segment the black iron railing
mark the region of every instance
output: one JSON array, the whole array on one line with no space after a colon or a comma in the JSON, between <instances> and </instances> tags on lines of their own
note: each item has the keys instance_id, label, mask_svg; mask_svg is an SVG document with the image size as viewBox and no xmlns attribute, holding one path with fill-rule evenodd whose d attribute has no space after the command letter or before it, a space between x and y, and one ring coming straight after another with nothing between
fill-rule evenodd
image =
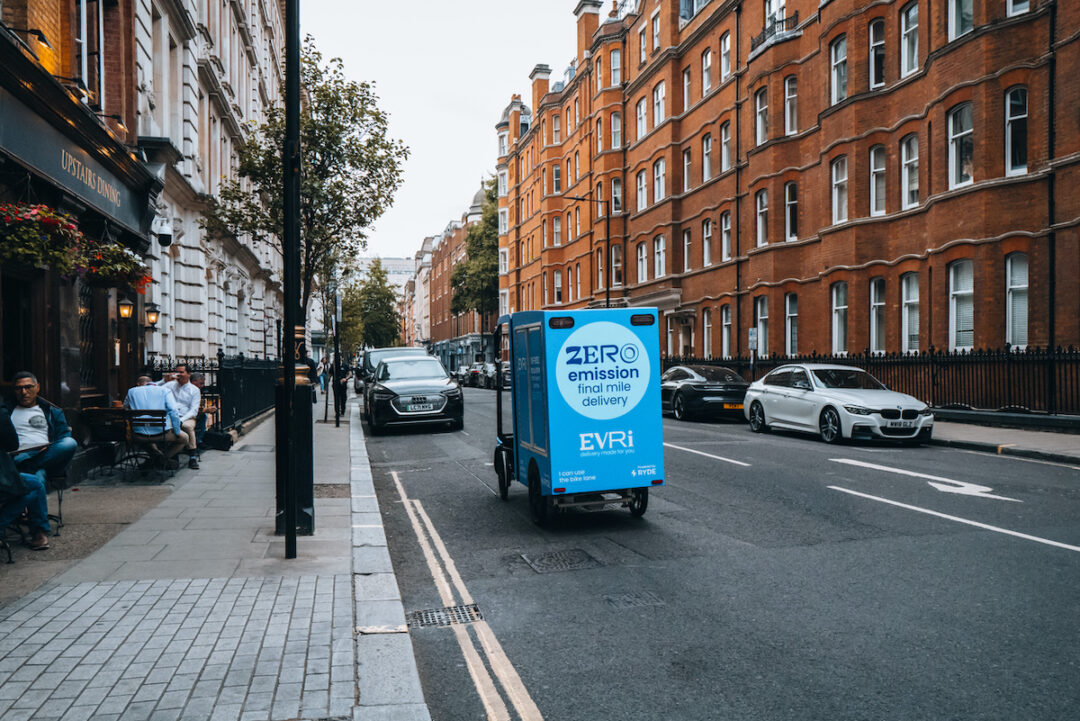
<instances>
[{"instance_id":1,"label":"black iron railing","mask_svg":"<svg viewBox=\"0 0 1080 721\"><path fill-rule=\"evenodd\" d=\"M280 361L273 359L246 358L243 354L230 358L220 354L215 358L197 357L193 358L157 356L143 370L157 381L166 373L175 369L177 363L186 363L192 373L198 372L206 375L206 383L203 389L203 397L218 410L212 423L215 430L223 430L237 427L275 406L275 385L280 375Z\"/></svg>"},{"instance_id":2,"label":"black iron railing","mask_svg":"<svg viewBox=\"0 0 1080 721\"><path fill-rule=\"evenodd\" d=\"M704 364L730 367L748 380L756 380L780 365L795 362L831 363L857 366L868 371L891 389L912 395L937 408L962 408L1060 414L1080 414L1080 349L1070 348L1053 350L1036 348L1021 350L1004 349L963 352L948 352L933 349L916 354L872 354L868 352L843 356L826 356L816 355L789 357L774 355L754 360L752 368L748 357L706 359L687 357L667 357L662 363L664 369L681 364Z\"/></svg>"},{"instance_id":3,"label":"black iron railing","mask_svg":"<svg viewBox=\"0 0 1080 721\"><path fill-rule=\"evenodd\" d=\"M792 15L778 20L774 18L769 19L763 31L759 34L751 39L751 51L755 50L773 37L779 34L794 30L798 24L798 11Z\"/></svg>"}]
</instances>

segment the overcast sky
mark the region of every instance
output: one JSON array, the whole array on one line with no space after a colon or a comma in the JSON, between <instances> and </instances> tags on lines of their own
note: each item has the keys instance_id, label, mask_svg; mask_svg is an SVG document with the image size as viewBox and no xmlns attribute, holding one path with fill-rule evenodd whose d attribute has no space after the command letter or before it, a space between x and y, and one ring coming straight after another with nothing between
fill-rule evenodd
<instances>
[{"instance_id":1,"label":"overcast sky","mask_svg":"<svg viewBox=\"0 0 1080 721\"><path fill-rule=\"evenodd\" d=\"M404 182L391 209L378 221L368 240L368 253L389 257L414 255L425 237L440 232L450 220L460 220L485 175L494 174L498 139L494 128L513 93L520 93L525 103L531 106L530 72L538 62L552 67L552 83L560 78L576 52L574 9L578 0L447 0L380 1L302 0L301 5L301 35L312 34L325 57L342 57L347 74L356 81L375 81L381 108L389 113L391 133L410 147L411 155L405 167Z\"/></svg>"}]
</instances>

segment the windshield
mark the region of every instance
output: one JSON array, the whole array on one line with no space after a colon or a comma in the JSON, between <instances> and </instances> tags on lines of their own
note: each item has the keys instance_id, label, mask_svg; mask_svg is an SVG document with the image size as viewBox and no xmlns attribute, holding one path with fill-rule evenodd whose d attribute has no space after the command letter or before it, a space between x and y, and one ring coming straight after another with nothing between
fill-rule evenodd
<instances>
[{"instance_id":1,"label":"windshield","mask_svg":"<svg viewBox=\"0 0 1080 721\"><path fill-rule=\"evenodd\" d=\"M383 364L378 376L380 381L431 378L446 378L447 374L438 360L434 358L419 358L404 360L395 360Z\"/></svg>"},{"instance_id":2,"label":"windshield","mask_svg":"<svg viewBox=\"0 0 1080 721\"><path fill-rule=\"evenodd\" d=\"M726 367L709 366L707 367L693 367L694 371L710 382L741 383L746 381L736 372Z\"/></svg>"},{"instance_id":3,"label":"windshield","mask_svg":"<svg viewBox=\"0 0 1080 721\"><path fill-rule=\"evenodd\" d=\"M818 369L813 371L813 375L819 384L826 388L849 389L884 390L884 386L867 372L859 369L833 369Z\"/></svg>"},{"instance_id":4,"label":"windshield","mask_svg":"<svg viewBox=\"0 0 1080 721\"><path fill-rule=\"evenodd\" d=\"M422 355L427 355L426 349L416 347L412 348L408 347L401 347L399 348L391 348L367 351L365 355L365 363L370 369L374 370L382 359L399 355L409 355L413 354Z\"/></svg>"}]
</instances>

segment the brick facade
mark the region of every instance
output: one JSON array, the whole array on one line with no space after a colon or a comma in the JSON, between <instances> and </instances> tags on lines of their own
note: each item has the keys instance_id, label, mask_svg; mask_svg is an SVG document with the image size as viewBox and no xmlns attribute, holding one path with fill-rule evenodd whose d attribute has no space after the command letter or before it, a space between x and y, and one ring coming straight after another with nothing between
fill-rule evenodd
<instances>
[{"instance_id":1,"label":"brick facade","mask_svg":"<svg viewBox=\"0 0 1080 721\"><path fill-rule=\"evenodd\" d=\"M506 260L502 283L504 310L603 306L606 232L598 199L612 200L612 180L621 182L623 207L610 218L613 252L621 255L622 280L610 288L613 303L658 306L667 319L666 352L716 356L746 354L748 329L758 324L768 353L812 353L913 350L1080 344L1080 196L1074 191L1080 178L1080 83L1080 6L1046 0L973 2L968 24L962 0L881 2L793 0L767 21L764 2L649 0L624 3L603 18L596 0L581 0L576 7L578 55L561 82L552 83L546 65L533 70L531 110L515 95L499 123L499 169L509 180L500 201L509 222L499 244ZM1007 127L1018 150L1008 171ZM611 82L613 50L620 60L618 83ZM612 117L614 113L621 143L613 146ZM904 283L919 288L904 303ZM730 252L725 251L724 229L730 225Z\"/></svg>"}]
</instances>

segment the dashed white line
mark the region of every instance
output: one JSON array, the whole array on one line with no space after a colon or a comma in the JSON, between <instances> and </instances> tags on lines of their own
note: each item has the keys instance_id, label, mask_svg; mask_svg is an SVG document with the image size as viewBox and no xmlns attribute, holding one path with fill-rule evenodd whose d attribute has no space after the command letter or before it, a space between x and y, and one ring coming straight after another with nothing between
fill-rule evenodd
<instances>
[{"instance_id":1,"label":"dashed white line","mask_svg":"<svg viewBox=\"0 0 1080 721\"><path fill-rule=\"evenodd\" d=\"M987 530L1076 552L1080 552L1080 547L1067 544L971 520L958 517L884 498L836 486L828 486L829 489L910 510Z\"/></svg>"},{"instance_id":2,"label":"dashed white line","mask_svg":"<svg viewBox=\"0 0 1080 721\"><path fill-rule=\"evenodd\" d=\"M751 464L712 454L707 453L697 450L665 442L663 446L703 456L724 462L744 467L750 467Z\"/></svg>"}]
</instances>

